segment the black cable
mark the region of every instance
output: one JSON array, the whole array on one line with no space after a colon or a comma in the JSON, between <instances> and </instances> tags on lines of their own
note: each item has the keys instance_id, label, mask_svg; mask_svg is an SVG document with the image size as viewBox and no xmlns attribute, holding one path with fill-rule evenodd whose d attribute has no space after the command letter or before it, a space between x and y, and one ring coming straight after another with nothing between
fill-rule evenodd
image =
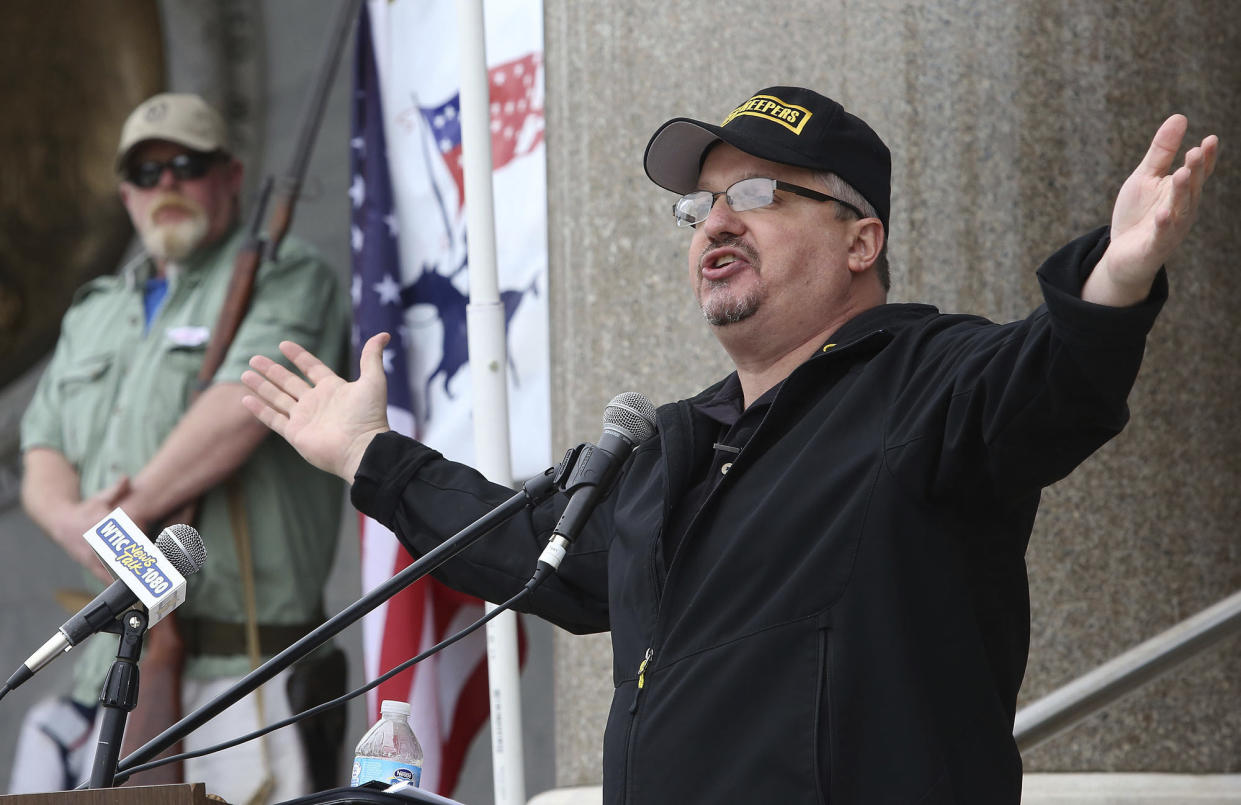
<instances>
[{"instance_id":1,"label":"black cable","mask_svg":"<svg viewBox=\"0 0 1241 805\"><path fill-rule=\"evenodd\" d=\"M119 785L132 775L178 761L200 757L239 745L304 719L341 705L369 691L404 670L444 649L476 631L499 614L509 609L540 585L546 577L546 572L531 579L520 592L479 619L469 626L420 654L402 663L371 682L339 697L237 738L203 749L154 760L127 770L123 776L119 775L115 784Z\"/></svg>"}]
</instances>

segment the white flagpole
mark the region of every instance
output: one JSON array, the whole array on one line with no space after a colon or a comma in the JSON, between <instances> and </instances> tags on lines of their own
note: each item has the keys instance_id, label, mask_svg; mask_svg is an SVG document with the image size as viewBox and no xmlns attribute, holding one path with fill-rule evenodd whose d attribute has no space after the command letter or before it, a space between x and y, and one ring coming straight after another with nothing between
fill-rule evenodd
<instances>
[{"instance_id":1,"label":"white flagpole","mask_svg":"<svg viewBox=\"0 0 1241 805\"><path fill-rule=\"evenodd\" d=\"M482 0L457 0L457 11L461 66L460 108L467 222L470 303L467 308L468 343L473 399L473 422L476 468L493 482L512 485L509 439L504 308L499 295L496 259L489 98ZM487 625L487 646L490 695L494 793L496 805L525 805L516 615L507 611Z\"/></svg>"}]
</instances>

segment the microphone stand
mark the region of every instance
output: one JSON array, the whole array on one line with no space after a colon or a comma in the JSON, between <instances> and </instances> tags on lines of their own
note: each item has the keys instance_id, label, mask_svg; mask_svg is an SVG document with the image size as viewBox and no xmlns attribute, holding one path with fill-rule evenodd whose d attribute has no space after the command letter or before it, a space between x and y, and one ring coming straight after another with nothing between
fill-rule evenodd
<instances>
[{"instance_id":1,"label":"microphone stand","mask_svg":"<svg viewBox=\"0 0 1241 805\"><path fill-rule=\"evenodd\" d=\"M116 658L108 673L100 697L103 713L100 732L88 787L94 789L114 787L118 761L128 714L137 706L139 681L138 661L148 621L147 614L142 609L133 609L124 613L119 622L111 622L102 630L120 634Z\"/></svg>"},{"instance_id":2,"label":"microphone stand","mask_svg":"<svg viewBox=\"0 0 1241 805\"><path fill-rule=\"evenodd\" d=\"M403 589L455 556L529 505L535 505L555 493L572 463L567 456L565 461L526 482L516 494L435 548L247 675L226 691L171 726L126 757L116 767L115 784L119 785L128 779L127 771L153 759L162 752L352 624Z\"/></svg>"}]
</instances>

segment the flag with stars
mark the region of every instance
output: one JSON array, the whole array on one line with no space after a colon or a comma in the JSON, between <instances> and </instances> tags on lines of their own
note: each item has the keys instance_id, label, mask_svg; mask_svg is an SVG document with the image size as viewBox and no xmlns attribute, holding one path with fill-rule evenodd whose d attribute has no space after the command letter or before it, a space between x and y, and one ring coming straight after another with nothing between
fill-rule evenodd
<instances>
[{"instance_id":1,"label":"flag with stars","mask_svg":"<svg viewBox=\"0 0 1241 805\"><path fill-rule=\"evenodd\" d=\"M493 170L500 170L515 158L528 154L543 142L543 112L538 72L542 58L536 53L527 53L522 57L488 69L493 161ZM464 205L463 172L459 107L459 93L436 106L419 108L435 147L443 160L455 187L458 208Z\"/></svg>"},{"instance_id":2,"label":"flag with stars","mask_svg":"<svg viewBox=\"0 0 1241 805\"><path fill-rule=\"evenodd\" d=\"M392 427L422 440L450 458L470 463L473 457L466 324L468 293L454 6L451 0L373 0L365 5L357 32L350 189L355 349L378 331L393 334L383 357L388 383L388 415ZM505 0L487 5L488 52L498 55L490 67L500 293L505 306L508 341L514 472L519 478L542 471L550 462L550 444L546 290L546 238L541 55L541 6L528 0ZM488 716L485 637L481 631L379 687L369 701L372 720L383 698L411 702L411 721L425 751L422 788L451 796L468 744ZM364 671L370 680L462 628L482 614L481 603L425 578L389 601L364 620ZM363 588L367 591L407 566L411 560L391 533L375 522L361 518ZM524 38L492 40L492 32L525 33Z\"/></svg>"}]
</instances>

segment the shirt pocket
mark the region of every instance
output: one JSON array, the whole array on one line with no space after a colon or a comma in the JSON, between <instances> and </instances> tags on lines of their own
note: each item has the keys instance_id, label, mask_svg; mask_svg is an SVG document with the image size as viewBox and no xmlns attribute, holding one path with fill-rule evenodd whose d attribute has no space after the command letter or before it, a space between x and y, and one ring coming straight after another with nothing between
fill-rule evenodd
<instances>
[{"instance_id":1,"label":"shirt pocket","mask_svg":"<svg viewBox=\"0 0 1241 805\"><path fill-rule=\"evenodd\" d=\"M188 407L195 394L198 374L204 359L207 344L185 345L168 342L160 351L154 381L151 388L153 417L169 419L161 425L166 430L170 430Z\"/></svg>"},{"instance_id":2,"label":"shirt pocket","mask_svg":"<svg viewBox=\"0 0 1241 805\"><path fill-rule=\"evenodd\" d=\"M61 403L61 425L65 457L75 466L79 467L86 456L100 448L115 396L116 355L112 353L100 353L78 359L63 372L57 381L57 390Z\"/></svg>"}]
</instances>

